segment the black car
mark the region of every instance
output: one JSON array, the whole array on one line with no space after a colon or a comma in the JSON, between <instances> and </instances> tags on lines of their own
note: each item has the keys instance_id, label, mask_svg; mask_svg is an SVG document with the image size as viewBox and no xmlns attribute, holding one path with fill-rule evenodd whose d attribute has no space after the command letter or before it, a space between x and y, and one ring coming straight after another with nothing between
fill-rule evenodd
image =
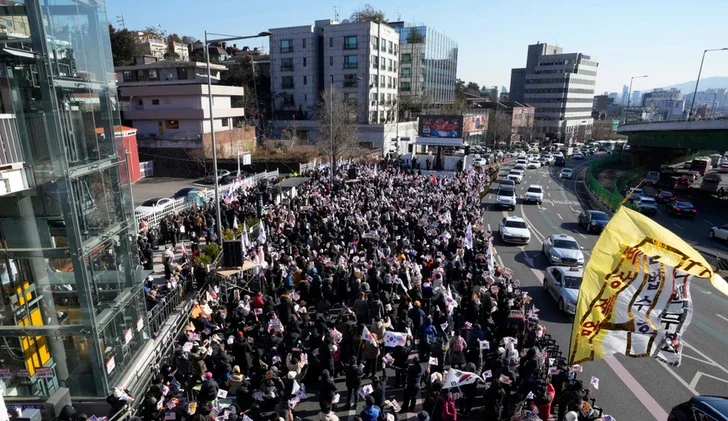
<instances>
[{"instance_id":1,"label":"black car","mask_svg":"<svg viewBox=\"0 0 728 421\"><path fill-rule=\"evenodd\" d=\"M716 396L703 396L699 395L693 397L688 401L673 407L668 417L668 421L686 421L703 420L728 421L728 398Z\"/></svg>"},{"instance_id":2,"label":"black car","mask_svg":"<svg viewBox=\"0 0 728 421\"><path fill-rule=\"evenodd\" d=\"M690 202L676 200L672 202L667 205L667 212L674 216L685 216L694 219L696 215L697 211L694 207Z\"/></svg>"},{"instance_id":3,"label":"black car","mask_svg":"<svg viewBox=\"0 0 728 421\"><path fill-rule=\"evenodd\" d=\"M676 196L672 192L664 190L657 195L655 199L659 203L668 203L672 202L676 200Z\"/></svg>"},{"instance_id":4,"label":"black car","mask_svg":"<svg viewBox=\"0 0 728 421\"><path fill-rule=\"evenodd\" d=\"M564 167L566 163L566 161L564 157L556 157L555 160L555 166L560 167Z\"/></svg>"},{"instance_id":5,"label":"black car","mask_svg":"<svg viewBox=\"0 0 728 421\"><path fill-rule=\"evenodd\" d=\"M680 191L685 192L689 195L691 193L692 187L691 182L684 176L683 176L678 179L674 182L673 189L676 191Z\"/></svg>"},{"instance_id":6,"label":"black car","mask_svg":"<svg viewBox=\"0 0 728 421\"><path fill-rule=\"evenodd\" d=\"M588 232L593 232L597 233L602 231L609 222L609 216L604 212L596 210L585 210L579 214L578 221L579 225L583 226Z\"/></svg>"}]
</instances>

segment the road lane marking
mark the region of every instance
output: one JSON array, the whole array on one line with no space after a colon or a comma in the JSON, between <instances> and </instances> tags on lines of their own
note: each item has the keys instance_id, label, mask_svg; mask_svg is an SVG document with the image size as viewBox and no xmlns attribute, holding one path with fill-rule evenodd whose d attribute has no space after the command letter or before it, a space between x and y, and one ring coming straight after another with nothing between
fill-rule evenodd
<instances>
[{"instance_id":1,"label":"road lane marking","mask_svg":"<svg viewBox=\"0 0 728 421\"><path fill-rule=\"evenodd\" d=\"M704 322L701 321L694 318L691 322L700 329L724 344L728 346L728 336L710 326Z\"/></svg>"},{"instance_id":2,"label":"road lane marking","mask_svg":"<svg viewBox=\"0 0 728 421\"><path fill-rule=\"evenodd\" d=\"M717 225L713 223L705 219L702 221L711 226L714 226Z\"/></svg>"},{"instance_id":3,"label":"road lane marking","mask_svg":"<svg viewBox=\"0 0 728 421\"><path fill-rule=\"evenodd\" d=\"M549 191L548 193L547 191L547 195L550 197L551 196Z\"/></svg>"},{"instance_id":4,"label":"road lane marking","mask_svg":"<svg viewBox=\"0 0 728 421\"><path fill-rule=\"evenodd\" d=\"M720 314L716 314L716 316L728 322L728 318L724 316L723 316Z\"/></svg>"},{"instance_id":5,"label":"road lane marking","mask_svg":"<svg viewBox=\"0 0 728 421\"><path fill-rule=\"evenodd\" d=\"M488 232L491 232L492 233L491 225L488 223L487 226Z\"/></svg>"},{"instance_id":6,"label":"road lane marking","mask_svg":"<svg viewBox=\"0 0 728 421\"><path fill-rule=\"evenodd\" d=\"M563 220L564 219L558 212L557 215L559 218L559 219Z\"/></svg>"},{"instance_id":7,"label":"road lane marking","mask_svg":"<svg viewBox=\"0 0 728 421\"><path fill-rule=\"evenodd\" d=\"M660 365L680 383L687 389L695 396L700 394L696 389L689 384L672 369L668 364L661 360L657 359ZM683 353L683 358L690 357Z\"/></svg>"},{"instance_id":8,"label":"road lane marking","mask_svg":"<svg viewBox=\"0 0 728 421\"><path fill-rule=\"evenodd\" d=\"M663 421L667 419L668 414L647 391L617 359L613 355L609 355L604 358L605 361L627 387L657 421Z\"/></svg>"},{"instance_id":9,"label":"road lane marking","mask_svg":"<svg viewBox=\"0 0 728 421\"><path fill-rule=\"evenodd\" d=\"M585 235L581 233L579 233L577 234L586 239L589 238Z\"/></svg>"},{"instance_id":10,"label":"road lane marking","mask_svg":"<svg viewBox=\"0 0 728 421\"><path fill-rule=\"evenodd\" d=\"M697 384L701 377L705 376L722 382L724 383L728 383L728 380L723 379L703 372L701 371L697 371L693 379L690 383L690 386L694 388Z\"/></svg>"},{"instance_id":11,"label":"road lane marking","mask_svg":"<svg viewBox=\"0 0 728 421\"><path fill-rule=\"evenodd\" d=\"M684 228L682 227L676 223L674 223L672 224L682 230Z\"/></svg>"}]
</instances>

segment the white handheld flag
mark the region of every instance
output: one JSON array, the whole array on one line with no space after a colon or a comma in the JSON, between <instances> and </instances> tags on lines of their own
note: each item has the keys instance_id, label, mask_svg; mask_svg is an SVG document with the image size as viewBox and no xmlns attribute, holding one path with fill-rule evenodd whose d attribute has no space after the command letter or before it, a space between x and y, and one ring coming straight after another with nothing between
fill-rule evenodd
<instances>
[{"instance_id":1,"label":"white handheld flag","mask_svg":"<svg viewBox=\"0 0 728 421\"><path fill-rule=\"evenodd\" d=\"M470 223L469 222L465 233L465 247L470 250L472 250L473 246L473 237L472 224Z\"/></svg>"},{"instance_id":2,"label":"white handheld flag","mask_svg":"<svg viewBox=\"0 0 728 421\"><path fill-rule=\"evenodd\" d=\"M244 222L243 227L241 238L243 253L245 253L249 247L250 246L250 242L248 236L248 231L246 222Z\"/></svg>"},{"instance_id":3,"label":"white handheld flag","mask_svg":"<svg viewBox=\"0 0 728 421\"><path fill-rule=\"evenodd\" d=\"M591 378L591 382L590 382L593 387L598 390L599 388L599 379L596 377L592 376Z\"/></svg>"},{"instance_id":4,"label":"white handheld flag","mask_svg":"<svg viewBox=\"0 0 728 421\"><path fill-rule=\"evenodd\" d=\"M258 231L258 235L257 239L260 244L265 244L267 240L267 237L265 229L264 222L261 220L259 223Z\"/></svg>"},{"instance_id":5,"label":"white handheld flag","mask_svg":"<svg viewBox=\"0 0 728 421\"><path fill-rule=\"evenodd\" d=\"M384 337L385 346L387 347L406 346L407 334L403 333L387 331Z\"/></svg>"},{"instance_id":6,"label":"white handheld flag","mask_svg":"<svg viewBox=\"0 0 728 421\"><path fill-rule=\"evenodd\" d=\"M363 329L362 334L362 340L368 342L369 342L375 345L377 344L376 341L373 336L370 332L366 325Z\"/></svg>"},{"instance_id":7,"label":"white handheld flag","mask_svg":"<svg viewBox=\"0 0 728 421\"><path fill-rule=\"evenodd\" d=\"M481 377L474 373L461 371L454 369L450 369L447 374L445 381L443 383L442 388L452 388L474 383L481 380Z\"/></svg>"}]
</instances>

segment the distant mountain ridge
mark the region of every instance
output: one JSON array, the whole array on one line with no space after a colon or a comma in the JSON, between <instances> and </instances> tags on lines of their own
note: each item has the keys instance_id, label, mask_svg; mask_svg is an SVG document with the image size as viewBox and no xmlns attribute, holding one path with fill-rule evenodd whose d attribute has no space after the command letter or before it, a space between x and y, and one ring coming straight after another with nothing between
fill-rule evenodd
<instances>
[{"instance_id":1,"label":"distant mountain ridge","mask_svg":"<svg viewBox=\"0 0 728 421\"><path fill-rule=\"evenodd\" d=\"M728 77L713 76L715 77L709 77L701 78L699 88L700 92L701 91L712 88L713 89L717 89L728 88ZM676 88L680 90L683 94L689 94L693 92L695 88L695 80L691 81L672 85L664 87L663 89L667 89Z\"/></svg>"}]
</instances>

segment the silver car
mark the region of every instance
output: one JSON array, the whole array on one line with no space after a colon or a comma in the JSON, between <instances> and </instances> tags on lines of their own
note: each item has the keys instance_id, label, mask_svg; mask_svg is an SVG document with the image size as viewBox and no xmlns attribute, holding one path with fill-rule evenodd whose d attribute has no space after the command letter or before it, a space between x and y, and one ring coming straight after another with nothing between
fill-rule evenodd
<instances>
[{"instance_id":1,"label":"silver car","mask_svg":"<svg viewBox=\"0 0 728 421\"><path fill-rule=\"evenodd\" d=\"M543 244L542 251L547 258L550 264L559 265L584 265L584 256L578 243L573 237L563 234L553 234L546 238Z\"/></svg>"},{"instance_id":2,"label":"silver car","mask_svg":"<svg viewBox=\"0 0 728 421\"><path fill-rule=\"evenodd\" d=\"M555 267L548 267L545 272L543 286L545 291L554 298L558 304L559 310L568 314L574 315L578 298L580 285L583 277L583 268L577 267L553 266Z\"/></svg>"}]
</instances>

